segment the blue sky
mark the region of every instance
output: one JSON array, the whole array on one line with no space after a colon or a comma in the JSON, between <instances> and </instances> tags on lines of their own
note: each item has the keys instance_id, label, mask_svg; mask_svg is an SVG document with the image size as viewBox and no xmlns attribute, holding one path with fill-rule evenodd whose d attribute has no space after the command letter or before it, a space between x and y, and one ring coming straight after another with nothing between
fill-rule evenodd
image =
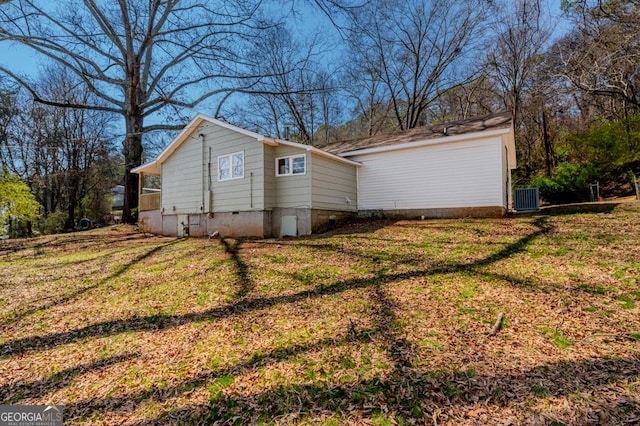
<instances>
[{"instance_id":1,"label":"blue sky","mask_svg":"<svg viewBox=\"0 0 640 426\"><path fill-rule=\"evenodd\" d=\"M8 43L2 42L0 45L0 65L5 66L15 72L32 76L38 74L40 60L38 55L29 49L23 47L17 43ZM300 13L297 17L296 22L292 22L292 30L302 33L311 34L316 30L322 30L326 33L330 25L328 18L318 11L307 8ZM549 12L554 20L558 20L558 24L555 32L555 38L567 31L568 27L567 23L561 20L560 13L560 0L547 0Z\"/></svg>"}]
</instances>

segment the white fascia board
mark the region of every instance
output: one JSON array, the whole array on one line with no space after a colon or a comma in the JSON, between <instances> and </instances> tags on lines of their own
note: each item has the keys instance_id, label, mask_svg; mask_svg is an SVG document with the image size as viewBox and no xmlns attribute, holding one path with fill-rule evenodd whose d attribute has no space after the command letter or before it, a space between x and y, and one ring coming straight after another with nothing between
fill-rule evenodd
<instances>
[{"instance_id":1,"label":"white fascia board","mask_svg":"<svg viewBox=\"0 0 640 426\"><path fill-rule=\"evenodd\" d=\"M158 156L155 161L161 163L173 153L191 134L202 122L208 122L241 134L254 138L262 143L265 138L263 135L241 128L220 120L213 118L199 112L191 121L180 133Z\"/></svg>"},{"instance_id":2,"label":"white fascia board","mask_svg":"<svg viewBox=\"0 0 640 426\"><path fill-rule=\"evenodd\" d=\"M299 148L336 161L360 167L361 163L344 158L312 146L290 141L275 139L278 144Z\"/></svg>"},{"instance_id":3,"label":"white fascia board","mask_svg":"<svg viewBox=\"0 0 640 426\"><path fill-rule=\"evenodd\" d=\"M319 149L314 147L311 151L311 152L324 157L340 162L358 167L360 167L363 165L359 162L355 161L335 155Z\"/></svg>"},{"instance_id":4,"label":"white fascia board","mask_svg":"<svg viewBox=\"0 0 640 426\"><path fill-rule=\"evenodd\" d=\"M235 132L243 134L250 137L254 138L259 141L263 141L265 137L264 135L254 132L248 130L214 118L208 116L203 114L198 114L197 118L200 117L204 120Z\"/></svg>"},{"instance_id":5,"label":"white fascia board","mask_svg":"<svg viewBox=\"0 0 640 426\"><path fill-rule=\"evenodd\" d=\"M143 173L154 175L160 175L161 173L161 169L160 165L157 160L156 160L149 163L144 164L135 168L131 169L131 172L136 174Z\"/></svg>"},{"instance_id":6,"label":"white fascia board","mask_svg":"<svg viewBox=\"0 0 640 426\"><path fill-rule=\"evenodd\" d=\"M439 138L423 140L399 144L389 145L379 147L359 149L338 154L341 157L346 157L367 154L384 152L439 144L459 142L475 139L481 139L503 135L510 133L512 129L506 128L494 130L470 133L461 135L444 136Z\"/></svg>"}]
</instances>

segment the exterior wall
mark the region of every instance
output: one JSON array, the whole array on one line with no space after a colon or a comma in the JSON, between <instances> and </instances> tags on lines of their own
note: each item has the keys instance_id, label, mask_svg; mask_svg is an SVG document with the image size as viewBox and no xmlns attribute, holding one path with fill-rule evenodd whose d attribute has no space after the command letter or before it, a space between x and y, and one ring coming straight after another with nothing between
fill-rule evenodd
<instances>
[{"instance_id":1,"label":"exterior wall","mask_svg":"<svg viewBox=\"0 0 640 426\"><path fill-rule=\"evenodd\" d=\"M503 198L503 171L501 165L503 147L500 137L472 141L452 143L362 155L350 157L354 161L362 162L362 166L358 170L358 210L398 210L458 208L471 207L504 207Z\"/></svg>"},{"instance_id":2,"label":"exterior wall","mask_svg":"<svg viewBox=\"0 0 640 426\"><path fill-rule=\"evenodd\" d=\"M503 183L503 192L504 196L503 200L504 204L503 205L508 209L513 208L513 193L511 175L511 171L513 165L509 164L509 146L504 143L503 148L504 154L502 158Z\"/></svg>"},{"instance_id":3,"label":"exterior wall","mask_svg":"<svg viewBox=\"0 0 640 426\"><path fill-rule=\"evenodd\" d=\"M205 237L217 231L221 236L230 237L271 237L271 211L245 211L243 212L230 212L207 214L192 214L186 215L186 221L189 231L189 236L198 237ZM140 213L139 218L143 220L145 232L175 237L179 235L178 225L183 215L161 215L159 210Z\"/></svg>"},{"instance_id":4,"label":"exterior wall","mask_svg":"<svg viewBox=\"0 0 640 426\"><path fill-rule=\"evenodd\" d=\"M194 132L193 136L189 137L162 166L162 184L161 209L169 214L201 212L202 200L202 175L203 171L202 162L202 144L197 136L199 132Z\"/></svg>"},{"instance_id":5,"label":"exterior wall","mask_svg":"<svg viewBox=\"0 0 640 426\"><path fill-rule=\"evenodd\" d=\"M358 217L365 218L403 218L410 219L431 218L456 218L471 217L478 218L501 217L507 213L505 207L495 206L493 207L469 207L447 208L419 209L376 210L362 210L358 212Z\"/></svg>"},{"instance_id":6,"label":"exterior wall","mask_svg":"<svg viewBox=\"0 0 640 426\"><path fill-rule=\"evenodd\" d=\"M357 211L357 167L352 165L337 162L313 153L311 164L312 162L311 205L313 209L319 209L341 211L349 211L353 212Z\"/></svg>"},{"instance_id":7,"label":"exterior wall","mask_svg":"<svg viewBox=\"0 0 640 426\"><path fill-rule=\"evenodd\" d=\"M262 143L253 138L210 123L202 123L162 165L162 200L161 204L164 214L199 214L208 211L204 191L209 190L209 162L212 199L211 203L213 212L249 210L262 210L264 206L264 151ZM244 151L244 178L218 182L218 156L230 154ZM204 145L198 135L204 134Z\"/></svg>"},{"instance_id":8,"label":"exterior wall","mask_svg":"<svg viewBox=\"0 0 640 426\"><path fill-rule=\"evenodd\" d=\"M281 146L275 147L274 153L273 168L271 175L274 176L275 201L274 207L287 208L311 208L311 178L313 171L313 167L310 153L300 148L285 146ZM292 155L302 154L306 154L306 172L304 175L282 176L275 176L275 158ZM270 173L265 170L265 174Z\"/></svg>"},{"instance_id":9,"label":"exterior wall","mask_svg":"<svg viewBox=\"0 0 640 426\"><path fill-rule=\"evenodd\" d=\"M252 138L217 126L210 125L212 131L206 135L207 147L206 155L208 156L208 147L212 147L211 161L212 167L213 212L220 212L258 210L264 209L264 148L263 143ZM244 178L224 181L218 181L218 156L234 153L244 151Z\"/></svg>"},{"instance_id":10,"label":"exterior wall","mask_svg":"<svg viewBox=\"0 0 640 426\"><path fill-rule=\"evenodd\" d=\"M143 211L139 212L138 217L138 226L142 231L147 232L154 234L162 234L163 229L162 226L162 216L159 210L151 210L149 211Z\"/></svg>"},{"instance_id":11,"label":"exterior wall","mask_svg":"<svg viewBox=\"0 0 640 426\"><path fill-rule=\"evenodd\" d=\"M333 221L337 221L355 217L355 212L321 210L304 208L276 208L271 211L251 211L180 215L162 215L159 210L143 212L139 215L141 229L145 232L175 237L179 235L178 230L178 224L185 216L190 237L205 237L217 231L221 237L280 237L280 227L282 216L296 216L297 222L297 236L305 236L327 227Z\"/></svg>"},{"instance_id":12,"label":"exterior wall","mask_svg":"<svg viewBox=\"0 0 640 426\"><path fill-rule=\"evenodd\" d=\"M337 221L355 217L356 212L337 211L317 209L297 208L274 208L272 214L272 235L275 237L281 237L281 222L282 216L296 216L297 220L297 236L306 236L318 231L328 226L331 221Z\"/></svg>"},{"instance_id":13,"label":"exterior wall","mask_svg":"<svg viewBox=\"0 0 640 426\"><path fill-rule=\"evenodd\" d=\"M190 235L197 236L206 236L216 231L222 236L237 237L269 237L271 234L271 211L241 211L239 212L233 212L215 213L212 215L200 215L201 224L201 228L196 231L195 227L190 227Z\"/></svg>"},{"instance_id":14,"label":"exterior wall","mask_svg":"<svg viewBox=\"0 0 640 426\"><path fill-rule=\"evenodd\" d=\"M271 209L276 207L276 185L275 168L276 148L272 146L266 145L264 147L264 157L263 166L265 183L264 190L264 205L265 209Z\"/></svg>"},{"instance_id":15,"label":"exterior wall","mask_svg":"<svg viewBox=\"0 0 640 426\"><path fill-rule=\"evenodd\" d=\"M283 216L296 216L297 220L297 235L300 236L310 235L312 232L311 209L307 208L274 208L272 212L272 235L275 237L281 237L281 221Z\"/></svg>"}]
</instances>

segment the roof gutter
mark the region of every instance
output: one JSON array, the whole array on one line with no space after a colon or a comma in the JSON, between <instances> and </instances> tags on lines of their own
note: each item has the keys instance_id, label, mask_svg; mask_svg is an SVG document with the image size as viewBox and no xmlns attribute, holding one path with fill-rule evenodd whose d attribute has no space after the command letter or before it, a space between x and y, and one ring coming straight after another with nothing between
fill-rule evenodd
<instances>
[{"instance_id":1,"label":"roof gutter","mask_svg":"<svg viewBox=\"0 0 640 426\"><path fill-rule=\"evenodd\" d=\"M312 146L290 141L272 138L265 137L262 142L269 145L274 146L282 145L294 147L306 150L306 151L311 152L320 156L344 163L360 167L361 163L336 155Z\"/></svg>"},{"instance_id":2,"label":"roof gutter","mask_svg":"<svg viewBox=\"0 0 640 426\"><path fill-rule=\"evenodd\" d=\"M475 139L483 139L496 136L507 135L512 132L512 128L504 128L500 129L477 132L468 133L461 135L453 135L441 137L433 139L420 140L413 142L376 147L359 149L348 151L338 154L341 157L346 157L358 155L377 153L432 145L465 141Z\"/></svg>"}]
</instances>

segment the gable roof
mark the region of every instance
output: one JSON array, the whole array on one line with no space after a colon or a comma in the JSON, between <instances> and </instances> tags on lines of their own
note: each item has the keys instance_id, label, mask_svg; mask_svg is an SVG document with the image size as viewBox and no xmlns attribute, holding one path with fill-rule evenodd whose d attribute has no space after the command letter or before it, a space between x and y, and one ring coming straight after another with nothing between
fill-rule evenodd
<instances>
[{"instance_id":1,"label":"gable roof","mask_svg":"<svg viewBox=\"0 0 640 426\"><path fill-rule=\"evenodd\" d=\"M235 132L251 137L264 144L274 146L283 145L295 147L344 163L358 166L361 164L311 146L289 141L282 140L270 137L244 129L226 122L208 116L204 114L199 113L158 156L155 160L132 169L132 173L145 173L149 174L160 175L161 171L161 164L175 152L192 134L203 122L208 122Z\"/></svg>"},{"instance_id":2,"label":"gable roof","mask_svg":"<svg viewBox=\"0 0 640 426\"><path fill-rule=\"evenodd\" d=\"M391 134L384 134L368 137L332 143L321 148L328 152L345 157L372 152L379 152L416 146L470 139L478 137L477 133L484 132L483 136L500 135L507 135L507 142L513 152L513 156L510 160L515 167L515 144L513 140L513 128L511 112L501 112L479 117L434 125L419 127Z\"/></svg>"}]
</instances>

